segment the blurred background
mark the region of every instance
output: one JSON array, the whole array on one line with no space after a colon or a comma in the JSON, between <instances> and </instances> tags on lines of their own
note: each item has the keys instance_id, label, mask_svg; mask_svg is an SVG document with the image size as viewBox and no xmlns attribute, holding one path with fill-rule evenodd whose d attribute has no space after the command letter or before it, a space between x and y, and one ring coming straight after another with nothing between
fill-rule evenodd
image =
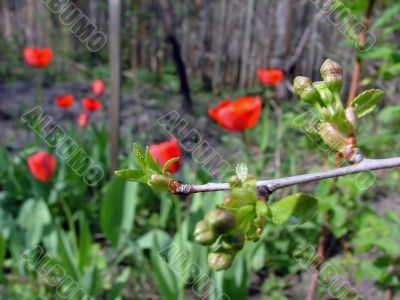
<instances>
[{"instance_id":1,"label":"blurred background","mask_svg":"<svg viewBox=\"0 0 400 300\"><path fill-rule=\"evenodd\" d=\"M184 131L167 131L156 121L175 110L183 130L196 132L195 141L203 140L230 165L246 161L251 173L261 178L277 178L335 167L335 154L324 150L321 141L310 138L294 120L311 109L293 93L293 78L300 75L321 81L320 66L327 57L340 63L344 72L344 87L341 94L344 106L363 90L378 88L386 92L378 108L361 122L358 143L365 155L372 158L394 157L399 155L400 95L400 3L395 0L351 0L347 1L277 0L150 0L68 1L0 0L0 294L0 299L383 299L400 299L400 207L398 170L378 171L373 179L350 176L280 190L271 197L272 202L300 190L313 194L320 200L319 212L311 221L301 225L267 225L259 241L247 243L228 271L213 272L207 265L208 248L194 243L192 233L197 222L229 194L223 192L199 194L184 198L156 192L148 186L116 179L113 171L139 165L132 154L132 142L151 147L160 162L168 151L160 143L170 140L173 134L181 142L176 177L184 182L203 183L218 180L201 156L184 145L178 136ZM261 116L256 126L241 133L228 131L209 115L209 110L225 99L233 100L243 96L263 98ZM306 249L322 250L324 261L319 265L312 260L306 265L295 254ZM162 250L177 244L181 261ZM321 276L314 280L311 275L318 270ZM39 125L31 120L43 120Z\"/></svg>"}]
</instances>

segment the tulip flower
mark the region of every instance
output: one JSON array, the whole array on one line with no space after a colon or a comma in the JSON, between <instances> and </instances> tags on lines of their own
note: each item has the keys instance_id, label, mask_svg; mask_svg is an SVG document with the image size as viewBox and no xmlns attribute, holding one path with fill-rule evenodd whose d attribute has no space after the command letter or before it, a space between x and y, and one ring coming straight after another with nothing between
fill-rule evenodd
<instances>
[{"instance_id":1,"label":"tulip flower","mask_svg":"<svg viewBox=\"0 0 400 300\"><path fill-rule=\"evenodd\" d=\"M280 69L261 69L257 71L257 72L259 79L263 84L270 85L272 86L281 83L284 78L284 74L282 70Z\"/></svg>"},{"instance_id":2,"label":"tulip flower","mask_svg":"<svg viewBox=\"0 0 400 300\"><path fill-rule=\"evenodd\" d=\"M27 163L30 171L33 176L37 179L42 182L46 182L52 178L55 172L57 164L56 159L52 155L45 151L39 151L27 157Z\"/></svg>"},{"instance_id":3,"label":"tulip flower","mask_svg":"<svg viewBox=\"0 0 400 300\"><path fill-rule=\"evenodd\" d=\"M181 158L182 155L181 152L178 141L174 138L173 139L157 144L155 144L151 145L149 149L151 156L155 159L162 165L163 165L169 160L175 157L177 157ZM174 173L178 171L180 167L180 161L177 161L169 166L167 170L169 172Z\"/></svg>"},{"instance_id":4,"label":"tulip flower","mask_svg":"<svg viewBox=\"0 0 400 300\"><path fill-rule=\"evenodd\" d=\"M94 98L87 97L82 100L82 103L84 107L87 111L92 112L96 111L102 108L102 103L98 100Z\"/></svg>"},{"instance_id":5,"label":"tulip flower","mask_svg":"<svg viewBox=\"0 0 400 300\"><path fill-rule=\"evenodd\" d=\"M52 49L48 48L24 48L23 52L25 61L29 66L41 68L46 67L52 62L53 58L53 53Z\"/></svg>"},{"instance_id":6,"label":"tulip flower","mask_svg":"<svg viewBox=\"0 0 400 300\"><path fill-rule=\"evenodd\" d=\"M70 108L74 103L75 101L75 99L73 95L67 94L68 95L64 95L56 97L56 104L60 107L66 109Z\"/></svg>"},{"instance_id":7,"label":"tulip flower","mask_svg":"<svg viewBox=\"0 0 400 300\"><path fill-rule=\"evenodd\" d=\"M240 98L235 101L228 100L224 100L217 106L209 109L208 114L214 119L224 128L228 130L235 131L243 131L247 129L251 128L255 126L259 120L261 114L262 104L261 98L259 96L255 97L246 96Z\"/></svg>"},{"instance_id":8,"label":"tulip flower","mask_svg":"<svg viewBox=\"0 0 400 300\"><path fill-rule=\"evenodd\" d=\"M92 83L92 91L96 96L100 96L104 94L105 90L105 84L103 80L94 80Z\"/></svg>"},{"instance_id":9,"label":"tulip flower","mask_svg":"<svg viewBox=\"0 0 400 300\"><path fill-rule=\"evenodd\" d=\"M88 125L90 116L89 115L88 113L81 113L78 117L78 118L77 122L80 127L86 127Z\"/></svg>"}]
</instances>

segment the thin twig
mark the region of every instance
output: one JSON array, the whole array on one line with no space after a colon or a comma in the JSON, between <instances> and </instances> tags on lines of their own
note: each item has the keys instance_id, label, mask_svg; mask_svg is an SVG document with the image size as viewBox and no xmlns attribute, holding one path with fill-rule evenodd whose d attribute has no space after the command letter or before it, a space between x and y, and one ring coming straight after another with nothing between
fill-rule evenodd
<instances>
[{"instance_id":1,"label":"thin twig","mask_svg":"<svg viewBox=\"0 0 400 300\"><path fill-rule=\"evenodd\" d=\"M309 289L307 293L307 300L314 300L317 290L321 265L325 259L326 255L326 250L325 248L328 237L329 231L329 218L328 214L324 214L324 223L322 231L320 237L318 245L317 254L318 260L314 262L315 266L315 272L312 273Z\"/></svg>"},{"instance_id":2,"label":"thin twig","mask_svg":"<svg viewBox=\"0 0 400 300\"><path fill-rule=\"evenodd\" d=\"M353 70L351 84L347 101L348 105L349 106L351 102L355 97L359 87L359 81L361 69L362 60L360 56L358 54L356 60ZM371 21L373 8L375 1L376 0L369 0L367 9L364 20L364 29L362 33L361 33L359 37L360 45L363 46L365 42L365 34L369 29L369 28Z\"/></svg>"},{"instance_id":3,"label":"thin twig","mask_svg":"<svg viewBox=\"0 0 400 300\"><path fill-rule=\"evenodd\" d=\"M257 181L257 188L266 190L269 195L270 194L277 190L295 185L307 183L335 177L339 177L351 174L359 173L376 170L400 167L400 157L394 157L396 158L378 159L363 159L360 163L344 167L313 173L281 178L278 179L264 180ZM175 189L175 194L188 195L193 193L206 192L211 192L229 190L230 188L229 183L209 183L201 185L196 185L185 183L179 183Z\"/></svg>"}]
</instances>

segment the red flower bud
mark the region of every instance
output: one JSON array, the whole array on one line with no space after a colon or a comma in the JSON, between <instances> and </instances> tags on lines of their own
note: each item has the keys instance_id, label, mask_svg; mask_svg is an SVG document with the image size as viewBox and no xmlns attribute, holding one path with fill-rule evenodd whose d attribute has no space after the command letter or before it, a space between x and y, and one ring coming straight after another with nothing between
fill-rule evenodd
<instances>
[{"instance_id":1,"label":"red flower bud","mask_svg":"<svg viewBox=\"0 0 400 300\"><path fill-rule=\"evenodd\" d=\"M252 97L242 97L234 101L228 100L224 100L216 107L210 108L208 112L210 116L214 119L224 128L228 130L235 131L243 131L250 128L254 127L257 123L260 117L261 113L262 106L262 102L260 97Z\"/></svg>"},{"instance_id":2,"label":"red flower bud","mask_svg":"<svg viewBox=\"0 0 400 300\"><path fill-rule=\"evenodd\" d=\"M92 83L92 91L96 96L100 96L104 94L105 90L105 84L103 80L97 79L99 80L94 80Z\"/></svg>"},{"instance_id":3,"label":"red flower bud","mask_svg":"<svg viewBox=\"0 0 400 300\"><path fill-rule=\"evenodd\" d=\"M281 83L284 78L284 74L282 70L280 69L261 69L257 71L257 74L259 79L263 84L270 85L276 85L280 83Z\"/></svg>"},{"instance_id":4,"label":"red flower bud","mask_svg":"<svg viewBox=\"0 0 400 300\"><path fill-rule=\"evenodd\" d=\"M64 95L56 97L56 104L60 107L66 109L70 108L74 103L75 101L75 99L73 95L67 94L68 95Z\"/></svg>"},{"instance_id":5,"label":"red flower bud","mask_svg":"<svg viewBox=\"0 0 400 300\"><path fill-rule=\"evenodd\" d=\"M82 104L87 111L92 112L96 111L102 108L102 103L98 100L94 98L87 97L82 100Z\"/></svg>"},{"instance_id":6,"label":"red flower bud","mask_svg":"<svg viewBox=\"0 0 400 300\"><path fill-rule=\"evenodd\" d=\"M88 125L90 116L89 115L88 113L81 113L78 117L78 118L77 122L80 127L86 127Z\"/></svg>"},{"instance_id":7,"label":"red flower bud","mask_svg":"<svg viewBox=\"0 0 400 300\"><path fill-rule=\"evenodd\" d=\"M45 151L38 151L27 158L28 167L31 173L34 177L40 181L45 182L52 178L55 172L57 164L56 159L52 155Z\"/></svg>"},{"instance_id":8,"label":"red flower bud","mask_svg":"<svg viewBox=\"0 0 400 300\"><path fill-rule=\"evenodd\" d=\"M29 66L41 68L46 67L52 62L53 58L53 53L52 49L48 48L37 48L33 47L35 48L24 48L23 52L25 61Z\"/></svg>"}]
</instances>

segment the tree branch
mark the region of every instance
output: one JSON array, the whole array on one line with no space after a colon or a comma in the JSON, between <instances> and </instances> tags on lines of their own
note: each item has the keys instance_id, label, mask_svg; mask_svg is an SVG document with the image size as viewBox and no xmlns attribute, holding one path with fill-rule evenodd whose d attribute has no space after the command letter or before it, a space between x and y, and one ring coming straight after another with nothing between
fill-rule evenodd
<instances>
[{"instance_id":1,"label":"tree branch","mask_svg":"<svg viewBox=\"0 0 400 300\"><path fill-rule=\"evenodd\" d=\"M331 178L370 171L391 168L400 167L400 157L394 157L396 158L380 159L363 159L360 163L344 167L313 173L281 178L278 179L264 180L257 181L257 188L265 190L269 194L270 194L277 190L295 185ZM176 188L175 194L188 195L193 193L206 192L222 191L231 189L229 183L209 183L201 185L194 185L186 183L180 183Z\"/></svg>"}]
</instances>

